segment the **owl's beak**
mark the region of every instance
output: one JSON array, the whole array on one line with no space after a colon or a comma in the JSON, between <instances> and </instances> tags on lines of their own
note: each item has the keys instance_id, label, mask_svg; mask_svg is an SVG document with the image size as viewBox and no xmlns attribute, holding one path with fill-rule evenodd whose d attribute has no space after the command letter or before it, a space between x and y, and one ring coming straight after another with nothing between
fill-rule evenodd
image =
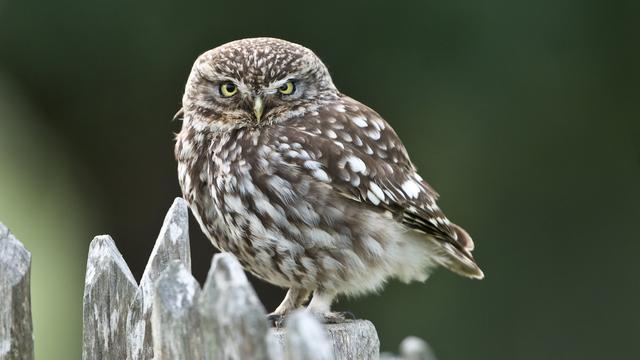
<instances>
[{"instance_id":1,"label":"owl's beak","mask_svg":"<svg viewBox=\"0 0 640 360\"><path fill-rule=\"evenodd\" d=\"M264 104L262 99L260 96L256 96L254 100L253 110L257 120L259 122L262 116L264 108Z\"/></svg>"}]
</instances>

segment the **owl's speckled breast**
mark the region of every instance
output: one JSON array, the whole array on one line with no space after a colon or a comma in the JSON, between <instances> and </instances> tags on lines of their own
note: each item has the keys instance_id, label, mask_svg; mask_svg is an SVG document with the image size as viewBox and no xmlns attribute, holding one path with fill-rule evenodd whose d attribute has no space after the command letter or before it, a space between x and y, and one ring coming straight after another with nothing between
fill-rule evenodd
<instances>
[{"instance_id":1,"label":"owl's speckled breast","mask_svg":"<svg viewBox=\"0 0 640 360\"><path fill-rule=\"evenodd\" d=\"M393 253L398 245L390 240L398 237L403 229L393 220L380 211L372 211L358 203L337 195L328 184L328 175L314 171L310 177L307 168L318 156L326 155L307 146L299 129L286 126L273 126L267 129L238 129L211 137L206 149L197 159L179 162L180 181L185 194L189 194L192 205L203 230L219 249L234 253L248 270L266 280L280 286L302 286L312 288L349 288L364 289L379 286L382 269L392 266L385 257L385 252ZM176 151L180 154L181 142L189 136L179 136ZM368 278L375 273L377 278L369 285L363 280ZM351 286L353 281L361 281L360 287ZM188 167L203 162L208 166ZM199 181L192 181L195 175Z\"/></svg>"}]
</instances>

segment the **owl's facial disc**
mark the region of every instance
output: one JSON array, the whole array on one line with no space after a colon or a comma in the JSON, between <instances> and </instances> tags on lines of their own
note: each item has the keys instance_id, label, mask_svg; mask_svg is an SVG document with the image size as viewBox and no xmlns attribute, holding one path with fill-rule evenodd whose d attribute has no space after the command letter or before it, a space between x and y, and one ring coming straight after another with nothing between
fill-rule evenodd
<instances>
[{"instance_id":1,"label":"owl's facial disc","mask_svg":"<svg viewBox=\"0 0 640 360\"><path fill-rule=\"evenodd\" d=\"M310 108L322 101L336 99L340 94L333 84L326 67L312 51L299 45L272 38L255 38L235 41L205 52L196 60L186 86L182 105L189 118L204 122L207 128L227 129L258 124L266 125L285 120Z\"/></svg>"}]
</instances>

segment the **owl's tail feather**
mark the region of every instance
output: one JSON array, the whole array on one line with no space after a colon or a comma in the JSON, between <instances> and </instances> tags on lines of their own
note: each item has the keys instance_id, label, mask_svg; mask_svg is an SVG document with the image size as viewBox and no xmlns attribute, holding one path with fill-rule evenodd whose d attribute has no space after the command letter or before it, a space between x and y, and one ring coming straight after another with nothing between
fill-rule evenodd
<instances>
[{"instance_id":1,"label":"owl's tail feather","mask_svg":"<svg viewBox=\"0 0 640 360\"><path fill-rule=\"evenodd\" d=\"M473 241L467 232L459 226L452 224L457 237L455 243L462 246L455 246L450 242L437 241L438 252L440 256L438 261L443 266L457 274L465 277L477 279L484 279L484 274L475 261L471 253L474 247Z\"/></svg>"}]
</instances>

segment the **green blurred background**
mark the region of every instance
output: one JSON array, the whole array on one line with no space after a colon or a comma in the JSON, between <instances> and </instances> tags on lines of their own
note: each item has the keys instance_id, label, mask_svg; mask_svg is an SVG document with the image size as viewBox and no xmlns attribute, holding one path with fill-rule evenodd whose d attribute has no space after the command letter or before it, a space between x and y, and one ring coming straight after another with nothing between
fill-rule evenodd
<instances>
[{"instance_id":1,"label":"green blurred background","mask_svg":"<svg viewBox=\"0 0 640 360\"><path fill-rule=\"evenodd\" d=\"M178 191L172 149L172 135L181 124L170 120L180 104L182 90L193 60L199 53L233 39L255 36L276 36L308 46L324 59L341 91L375 108L395 127L425 178L441 193L441 204L449 216L470 231L477 244L476 256L488 277L483 281L469 281L440 270L425 284L390 284L381 294L343 300L336 306L372 320L378 328L383 350L395 351L401 338L415 334L428 340L440 359L605 359L640 358L636 340L640 331L638 264L640 209L640 119L638 2L573 0L545 1L324 1L320 2L160 1L0 0L0 218L33 253L33 304L38 359L80 359L81 302L86 251L94 234L110 233L139 279L165 212ZM193 273L202 282L214 249L192 225ZM256 281L256 288L268 309L274 309L284 292Z\"/></svg>"}]
</instances>

